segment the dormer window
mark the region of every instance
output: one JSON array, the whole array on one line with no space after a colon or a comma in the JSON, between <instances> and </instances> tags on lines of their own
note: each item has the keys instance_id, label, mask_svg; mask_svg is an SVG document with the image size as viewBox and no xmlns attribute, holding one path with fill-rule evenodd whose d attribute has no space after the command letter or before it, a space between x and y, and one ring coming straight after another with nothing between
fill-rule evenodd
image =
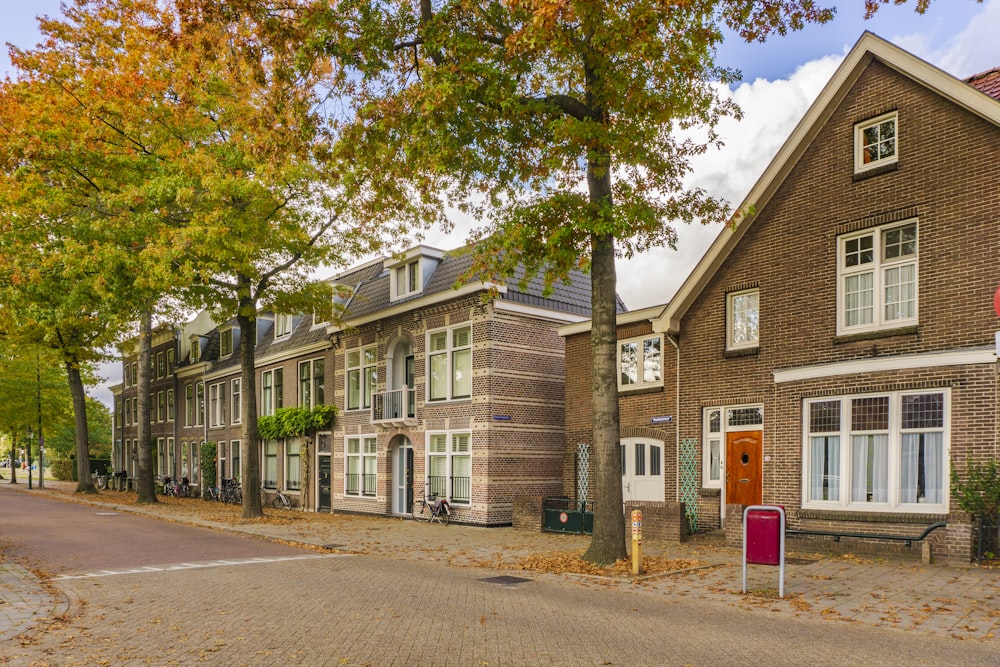
<instances>
[{"instance_id":1,"label":"dormer window","mask_svg":"<svg viewBox=\"0 0 1000 667\"><path fill-rule=\"evenodd\" d=\"M291 335L293 327L293 316L289 314L277 314L275 318L275 339L286 337Z\"/></svg>"},{"instance_id":2,"label":"dormer window","mask_svg":"<svg viewBox=\"0 0 1000 667\"><path fill-rule=\"evenodd\" d=\"M417 293L423 289L419 279L420 275L420 260L414 260L395 268L393 274L393 294L396 299Z\"/></svg>"},{"instance_id":3,"label":"dormer window","mask_svg":"<svg viewBox=\"0 0 1000 667\"><path fill-rule=\"evenodd\" d=\"M855 125L855 173L861 173L879 167L896 163L898 159L898 145L897 140L898 112L893 112Z\"/></svg>"},{"instance_id":4,"label":"dormer window","mask_svg":"<svg viewBox=\"0 0 1000 667\"><path fill-rule=\"evenodd\" d=\"M201 354L200 343L200 338L193 338L191 342L191 346L189 358L191 363L199 363Z\"/></svg>"},{"instance_id":5,"label":"dormer window","mask_svg":"<svg viewBox=\"0 0 1000 667\"><path fill-rule=\"evenodd\" d=\"M220 356L224 358L230 356L233 351L234 342L233 338L233 329L230 328L222 331L220 334Z\"/></svg>"}]
</instances>

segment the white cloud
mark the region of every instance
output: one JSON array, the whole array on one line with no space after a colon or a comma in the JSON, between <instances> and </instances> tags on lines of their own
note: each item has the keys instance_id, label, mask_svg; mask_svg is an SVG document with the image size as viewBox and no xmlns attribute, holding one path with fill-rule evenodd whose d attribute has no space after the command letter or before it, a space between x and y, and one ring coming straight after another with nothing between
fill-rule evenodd
<instances>
[{"instance_id":1,"label":"white cloud","mask_svg":"<svg viewBox=\"0 0 1000 667\"><path fill-rule=\"evenodd\" d=\"M725 145L720 150L712 151L694 160L690 183L705 189L714 196L725 198L735 207L741 202L835 70L843 56L830 56L803 64L787 79L771 81L762 79L740 85L730 94L745 112L741 122L726 118L718 128ZM719 227L691 226L678 226L678 250L657 249L618 264L619 292L629 308L634 309L668 302L720 231Z\"/></svg>"}]
</instances>

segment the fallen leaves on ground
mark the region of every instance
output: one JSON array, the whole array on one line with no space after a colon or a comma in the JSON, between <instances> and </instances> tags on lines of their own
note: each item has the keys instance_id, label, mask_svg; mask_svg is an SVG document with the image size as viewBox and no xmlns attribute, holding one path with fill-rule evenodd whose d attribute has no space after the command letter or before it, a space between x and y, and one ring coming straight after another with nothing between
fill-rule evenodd
<instances>
[{"instance_id":1,"label":"fallen leaves on ground","mask_svg":"<svg viewBox=\"0 0 1000 667\"><path fill-rule=\"evenodd\" d=\"M474 563L475 566L490 567L503 569L524 570L554 574L578 574L619 578L632 578L632 563L631 558L622 559L609 566L599 566L582 559L583 551L561 551L536 553L519 557L509 561L501 554L495 554L492 560ZM675 559L645 555L642 560L642 576L652 575L689 569L702 566L703 562L690 559Z\"/></svg>"}]
</instances>

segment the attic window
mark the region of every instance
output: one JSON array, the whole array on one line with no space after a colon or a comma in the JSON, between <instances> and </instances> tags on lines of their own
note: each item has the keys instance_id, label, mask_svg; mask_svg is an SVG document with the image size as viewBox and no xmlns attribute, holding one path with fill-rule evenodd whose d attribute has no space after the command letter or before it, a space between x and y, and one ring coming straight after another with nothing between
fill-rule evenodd
<instances>
[{"instance_id":1,"label":"attic window","mask_svg":"<svg viewBox=\"0 0 1000 667\"><path fill-rule=\"evenodd\" d=\"M200 361L201 352L200 347L200 338L195 338L191 340L190 359L190 363L196 363Z\"/></svg>"},{"instance_id":2,"label":"attic window","mask_svg":"<svg viewBox=\"0 0 1000 667\"><path fill-rule=\"evenodd\" d=\"M399 298L420 292L422 288L420 281L420 260L418 259L396 267L393 271L393 287L392 291L394 298Z\"/></svg>"},{"instance_id":3,"label":"attic window","mask_svg":"<svg viewBox=\"0 0 1000 667\"><path fill-rule=\"evenodd\" d=\"M282 338L291 335L293 326L293 315L279 314L275 317L275 338Z\"/></svg>"},{"instance_id":4,"label":"attic window","mask_svg":"<svg viewBox=\"0 0 1000 667\"><path fill-rule=\"evenodd\" d=\"M233 350L233 329L230 328L222 331L220 335L220 357L226 357L232 354Z\"/></svg>"},{"instance_id":5,"label":"attic window","mask_svg":"<svg viewBox=\"0 0 1000 667\"><path fill-rule=\"evenodd\" d=\"M879 167L896 163L898 159L898 147L897 140L898 118L897 112L893 112L855 125L855 173L861 173Z\"/></svg>"}]
</instances>

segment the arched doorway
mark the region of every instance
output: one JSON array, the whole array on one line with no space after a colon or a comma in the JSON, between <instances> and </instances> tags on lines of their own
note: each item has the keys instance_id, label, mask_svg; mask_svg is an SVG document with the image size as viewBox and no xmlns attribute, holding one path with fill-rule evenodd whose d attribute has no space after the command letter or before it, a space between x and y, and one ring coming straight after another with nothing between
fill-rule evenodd
<instances>
[{"instance_id":1,"label":"arched doorway","mask_svg":"<svg viewBox=\"0 0 1000 667\"><path fill-rule=\"evenodd\" d=\"M414 458L412 442L405 435L398 435L391 442L392 462L392 478L391 482L392 502L392 513L398 515L409 514L414 498L413 490L414 468Z\"/></svg>"}]
</instances>

